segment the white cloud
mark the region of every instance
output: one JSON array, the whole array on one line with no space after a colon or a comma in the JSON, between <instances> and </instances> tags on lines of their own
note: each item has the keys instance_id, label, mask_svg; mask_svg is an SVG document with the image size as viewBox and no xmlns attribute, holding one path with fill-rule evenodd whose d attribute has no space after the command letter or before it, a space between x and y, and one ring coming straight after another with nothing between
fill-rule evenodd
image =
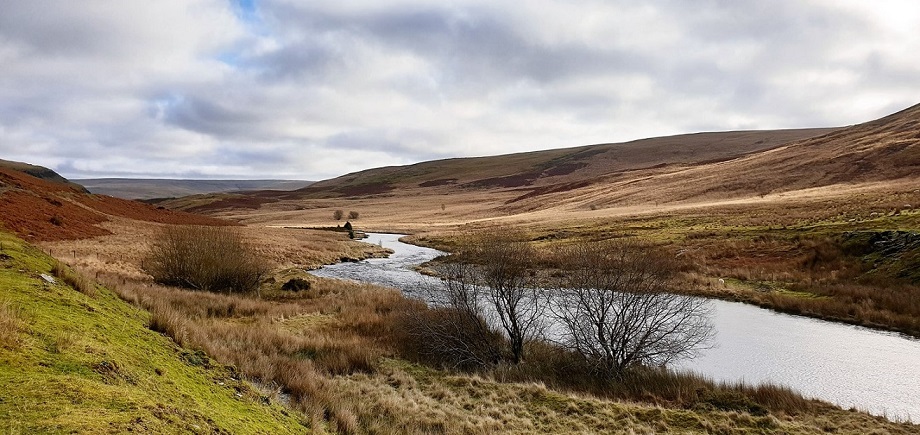
<instances>
[{"instance_id":1,"label":"white cloud","mask_svg":"<svg viewBox=\"0 0 920 435\"><path fill-rule=\"evenodd\" d=\"M772 2L676 1L632 2L603 0L511 2L475 0L438 4L420 0L311 2L256 0L254 12L227 1L210 0L53 2L0 0L0 157L48 165L71 177L117 175L320 179L370 167L454 156L483 155L614 141L705 130L831 126L865 121L920 102L918 8L913 1L787 0Z\"/></svg>"}]
</instances>

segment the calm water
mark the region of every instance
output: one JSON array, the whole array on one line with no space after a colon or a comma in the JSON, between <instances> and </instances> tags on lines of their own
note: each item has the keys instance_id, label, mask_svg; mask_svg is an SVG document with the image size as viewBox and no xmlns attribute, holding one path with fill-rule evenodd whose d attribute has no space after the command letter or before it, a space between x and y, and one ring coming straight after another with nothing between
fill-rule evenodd
<instances>
[{"instance_id":1,"label":"calm water","mask_svg":"<svg viewBox=\"0 0 920 435\"><path fill-rule=\"evenodd\" d=\"M895 419L920 420L920 341L896 334L779 313L744 304L712 300L713 321L716 331L714 347L693 360L680 362L675 368L695 371L717 380L754 384L766 382L788 386L807 396L835 403L845 408L854 407ZM414 272L412 267L440 255L441 251L400 243L396 234L369 234L368 243L379 244L396 252L388 258L337 264L310 272L318 276L350 279L401 288L411 296L420 294L418 289L437 281Z\"/></svg>"}]
</instances>

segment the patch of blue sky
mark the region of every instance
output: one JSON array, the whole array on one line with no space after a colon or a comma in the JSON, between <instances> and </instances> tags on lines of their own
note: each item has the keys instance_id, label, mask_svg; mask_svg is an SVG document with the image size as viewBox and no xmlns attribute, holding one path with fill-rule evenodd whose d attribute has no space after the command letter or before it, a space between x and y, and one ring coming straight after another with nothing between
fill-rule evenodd
<instances>
[{"instance_id":1,"label":"patch of blue sky","mask_svg":"<svg viewBox=\"0 0 920 435\"><path fill-rule=\"evenodd\" d=\"M255 35L262 36L268 36L271 32L263 21L259 9L258 0L229 0L235 15L248 31ZM245 59L240 51L240 47L234 47L218 54L215 58L220 62L233 67L239 67L244 66Z\"/></svg>"},{"instance_id":2,"label":"patch of blue sky","mask_svg":"<svg viewBox=\"0 0 920 435\"><path fill-rule=\"evenodd\" d=\"M256 0L231 0L234 7L234 11L239 18L248 23L258 21Z\"/></svg>"}]
</instances>

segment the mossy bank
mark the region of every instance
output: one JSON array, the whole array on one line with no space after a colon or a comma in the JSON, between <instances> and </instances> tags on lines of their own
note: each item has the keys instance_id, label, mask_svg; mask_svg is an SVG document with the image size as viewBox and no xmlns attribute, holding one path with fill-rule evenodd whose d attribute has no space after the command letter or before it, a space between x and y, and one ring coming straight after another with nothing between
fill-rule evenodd
<instances>
[{"instance_id":1,"label":"mossy bank","mask_svg":"<svg viewBox=\"0 0 920 435\"><path fill-rule=\"evenodd\" d=\"M92 290L79 291L50 274L56 261L37 249L5 233L0 232L0 389L0 430L6 433L303 433L308 431L296 415L264 397L242 379L233 369L218 364L203 354L177 347L171 339L147 328L149 314L124 302L108 289L91 283Z\"/></svg>"}]
</instances>

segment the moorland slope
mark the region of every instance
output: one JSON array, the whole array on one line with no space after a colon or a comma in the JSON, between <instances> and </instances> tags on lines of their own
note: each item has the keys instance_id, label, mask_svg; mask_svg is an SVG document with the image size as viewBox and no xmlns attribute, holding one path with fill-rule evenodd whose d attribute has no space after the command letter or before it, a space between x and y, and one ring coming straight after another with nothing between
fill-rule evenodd
<instances>
[{"instance_id":1,"label":"moorland slope","mask_svg":"<svg viewBox=\"0 0 920 435\"><path fill-rule=\"evenodd\" d=\"M49 169L16 162L5 162L0 168L0 219L0 225L31 241L42 241L76 239L102 235L111 233L98 225L114 216L143 221L176 224L227 225L225 221L198 215L158 208L138 202L101 195L90 194L81 186L70 182Z\"/></svg>"},{"instance_id":2,"label":"moorland slope","mask_svg":"<svg viewBox=\"0 0 920 435\"><path fill-rule=\"evenodd\" d=\"M251 192L242 194L197 196L162 203L167 207L211 214L254 223L319 223L327 220L335 206L360 209L369 227L412 228L419 223L452 225L492 219L538 221L568 219L590 219L642 212L740 203L785 202L800 196L832 196L859 190L872 190L878 198L887 196L892 185L909 192L920 177L920 104L877 120L840 129L823 129L704 133L649 139L621 144L609 144L487 157L440 160L405 166L371 169L320 182L294 192ZM400 216L396 223L382 216Z\"/></svg>"}]
</instances>

